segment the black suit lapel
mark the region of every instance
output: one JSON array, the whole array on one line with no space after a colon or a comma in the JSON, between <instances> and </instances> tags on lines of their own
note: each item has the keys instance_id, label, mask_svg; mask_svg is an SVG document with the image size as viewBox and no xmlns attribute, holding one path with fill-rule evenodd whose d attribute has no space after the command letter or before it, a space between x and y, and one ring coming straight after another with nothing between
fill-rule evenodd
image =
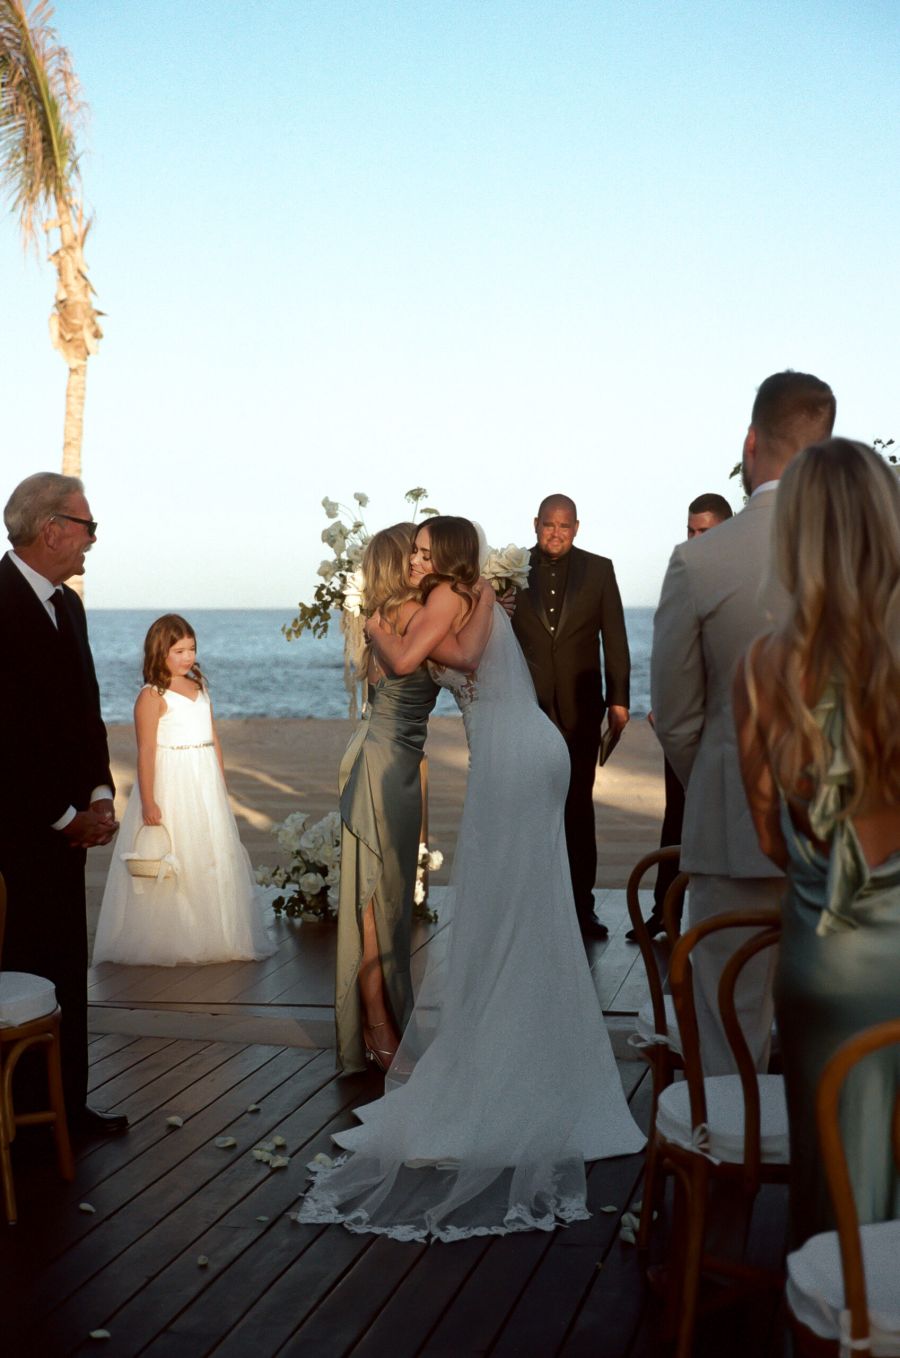
<instances>
[{"instance_id":1,"label":"black suit lapel","mask_svg":"<svg viewBox=\"0 0 900 1358\"><path fill-rule=\"evenodd\" d=\"M528 595L535 615L544 627L548 633L552 634L549 618L544 605L538 583L537 575L538 569L538 550L535 546L531 552L531 564L529 574Z\"/></svg>"},{"instance_id":2,"label":"black suit lapel","mask_svg":"<svg viewBox=\"0 0 900 1358\"><path fill-rule=\"evenodd\" d=\"M576 607L579 593L582 588L586 572L586 565L585 558L579 549L573 547L570 551L568 573L559 624L557 631L557 636L561 636L572 619L573 613Z\"/></svg>"}]
</instances>

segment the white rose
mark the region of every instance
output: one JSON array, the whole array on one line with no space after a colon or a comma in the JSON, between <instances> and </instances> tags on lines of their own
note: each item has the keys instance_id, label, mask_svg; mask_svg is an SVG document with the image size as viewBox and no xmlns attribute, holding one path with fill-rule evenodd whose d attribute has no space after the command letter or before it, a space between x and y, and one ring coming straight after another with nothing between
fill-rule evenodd
<instances>
[{"instance_id":1,"label":"white rose","mask_svg":"<svg viewBox=\"0 0 900 1358\"><path fill-rule=\"evenodd\" d=\"M329 870L325 879L327 887L339 886L341 873L339 864L334 864Z\"/></svg>"},{"instance_id":2,"label":"white rose","mask_svg":"<svg viewBox=\"0 0 900 1358\"><path fill-rule=\"evenodd\" d=\"M444 858L442 852L437 850L432 852L428 855L428 866L430 871L437 871L442 865Z\"/></svg>"},{"instance_id":3,"label":"white rose","mask_svg":"<svg viewBox=\"0 0 900 1358\"><path fill-rule=\"evenodd\" d=\"M329 869L340 861L340 847L326 842L317 855L317 861Z\"/></svg>"},{"instance_id":4,"label":"white rose","mask_svg":"<svg viewBox=\"0 0 900 1358\"><path fill-rule=\"evenodd\" d=\"M327 903L329 908L333 911L337 910L339 902L339 889L336 885L329 888L327 895Z\"/></svg>"},{"instance_id":5,"label":"white rose","mask_svg":"<svg viewBox=\"0 0 900 1358\"><path fill-rule=\"evenodd\" d=\"M302 834L299 843L299 847L306 855L318 855L325 843L325 837L318 826L314 826Z\"/></svg>"},{"instance_id":6,"label":"white rose","mask_svg":"<svg viewBox=\"0 0 900 1358\"><path fill-rule=\"evenodd\" d=\"M369 504L369 498L365 493L355 492L353 496L354 500L364 509Z\"/></svg>"},{"instance_id":7,"label":"white rose","mask_svg":"<svg viewBox=\"0 0 900 1358\"><path fill-rule=\"evenodd\" d=\"M327 516L332 519L338 518L339 510L339 504L325 496L322 501L322 506Z\"/></svg>"},{"instance_id":8,"label":"white rose","mask_svg":"<svg viewBox=\"0 0 900 1358\"><path fill-rule=\"evenodd\" d=\"M327 582L331 580L337 569L335 561L323 560L318 568L317 573L323 580Z\"/></svg>"},{"instance_id":9,"label":"white rose","mask_svg":"<svg viewBox=\"0 0 900 1358\"><path fill-rule=\"evenodd\" d=\"M425 891L423 883L417 879L415 886L414 893L414 900L415 904L422 904L425 899Z\"/></svg>"},{"instance_id":10,"label":"white rose","mask_svg":"<svg viewBox=\"0 0 900 1358\"><path fill-rule=\"evenodd\" d=\"M364 606L364 583L362 570L357 569L345 580L343 609L355 616L360 616Z\"/></svg>"},{"instance_id":11,"label":"white rose","mask_svg":"<svg viewBox=\"0 0 900 1358\"><path fill-rule=\"evenodd\" d=\"M272 883L272 876L271 869L265 866L260 866L256 868L255 879L258 885L269 887Z\"/></svg>"},{"instance_id":12,"label":"white rose","mask_svg":"<svg viewBox=\"0 0 900 1358\"><path fill-rule=\"evenodd\" d=\"M300 877L298 885L301 891L305 897L310 898L317 896L325 887L325 880L320 874L312 872L307 872Z\"/></svg>"}]
</instances>

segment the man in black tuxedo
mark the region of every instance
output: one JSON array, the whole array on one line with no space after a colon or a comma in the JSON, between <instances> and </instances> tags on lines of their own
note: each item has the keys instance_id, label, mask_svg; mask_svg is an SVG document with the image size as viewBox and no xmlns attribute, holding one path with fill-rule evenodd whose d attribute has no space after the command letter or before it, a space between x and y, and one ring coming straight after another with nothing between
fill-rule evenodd
<instances>
[{"instance_id":1,"label":"man in black tuxedo","mask_svg":"<svg viewBox=\"0 0 900 1358\"><path fill-rule=\"evenodd\" d=\"M6 653L0 671L0 867L7 886L8 904L2 959L5 969L39 974L53 982L62 1011L61 1050L67 1114L74 1135L124 1131L128 1119L97 1112L87 1107L87 934L84 873L87 847L109 843L116 830L108 749L82 602L62 581L84 572L85 555L96 539L96 527L80 479L41 472L24 480L12 493L3 515L12 549L0 561L0 633ZM41 1074L37 1063L23 1060L15 1082L17 1104L26 1104Z\"/></svg>"},{"instance_id":2,"label":"man in black tuxedo","mask_svg":"<svg viewBox=\"0 0 900 1358\"><path fill-rule=\"evenodd\" d=\"M585 938L606 938L607 927L595 919L593 895L597 865L593 789L604 714L608 712L610 732L615 743L629 719L630 656L620 596L612 561L572 546L579 526L574 501L557 493L543 500L534 523L538 543L532 550L528 588L518 596L512 625L528 662L540 705L566 739L571 765L571 779L565 811L565 825L571 877L580 926ZM604 676L601 672L600 643L602 638Z\"/></svg>"}]
</instances>

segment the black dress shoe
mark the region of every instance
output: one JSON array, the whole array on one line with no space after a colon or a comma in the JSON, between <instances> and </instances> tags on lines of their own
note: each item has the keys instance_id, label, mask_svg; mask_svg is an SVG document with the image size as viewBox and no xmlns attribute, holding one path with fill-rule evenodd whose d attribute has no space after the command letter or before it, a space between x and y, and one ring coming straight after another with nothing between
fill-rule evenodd
<instances>
[{"instance_id":1,"label":"black dress shoe","mask_svg":"<svg viewBox=\"0 0 900 1358\"><path fill-rule=\"evenodd\" d=\"M603 941L608 939L609 934L608 927L603 923L593 918L591 919L583 919L579 921L582 938L586 940Z\"/></svg>"},{"instance_id":2,"label":"black dress shoe","mask_svg":"<svg viewBox=\"0 0 900 1358\"><path fill-rule=\"evenodd\" d=\"M127 1115L99 1111L86 1106L80 1114L71 1120L72 1135L84 1138L123 1134L129 1127Z\"/></svg>"},{"instance_id":3,"label":"black dress shoe","mask_svg":"<svg viewBox=\"0 0 900 1358\"><path fill-rule=\"evenodd\" d=\"M665 934L665 925L662 914L654 908L649 916L644 922L651 939L661 934ZM625 935L627 941L632 942L637 942L637 937L635 929L631 928Z\"/></svg>"}]
</instances>

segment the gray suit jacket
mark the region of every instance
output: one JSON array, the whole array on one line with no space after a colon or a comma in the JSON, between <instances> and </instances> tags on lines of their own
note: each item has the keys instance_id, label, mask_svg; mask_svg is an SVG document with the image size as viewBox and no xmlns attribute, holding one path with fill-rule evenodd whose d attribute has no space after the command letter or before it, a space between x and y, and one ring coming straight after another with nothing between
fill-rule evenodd
<instances>
[{"instance_id":1,"label":"gray suit jacket","mask_svg":"<svg viewBox=\"0 0 900 1358\"><path fill-rule=\"evenodd\" d=\"M651 671L651 692L656 731L667 757L686 789L681 865L685 871L736 877L778 877L780 872L760 850L741 779L730 691L736 666L750 643L786 608L786 596L774 586L763 601L760 592L768 571L775 490L756 495L738 515L675 549L668 568L655 618Z\"/></svg>"}]
</instances>

